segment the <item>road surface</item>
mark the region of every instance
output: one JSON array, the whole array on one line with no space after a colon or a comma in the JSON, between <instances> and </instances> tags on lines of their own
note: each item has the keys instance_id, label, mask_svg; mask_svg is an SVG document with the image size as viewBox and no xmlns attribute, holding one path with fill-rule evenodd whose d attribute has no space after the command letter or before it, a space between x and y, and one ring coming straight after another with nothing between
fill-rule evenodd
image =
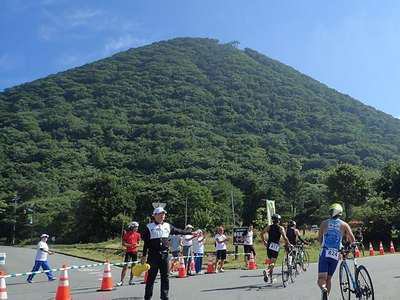
<instances>
[{"instance_id":1,"label":"road surface","mask_svg":"<svg viewBox=\"0 0 400 300\"><path fill-rule=\"evenodd\" d=\"M311 264L309 270L297 277L295 283L283 289L279 276L277 282L271 286L264 284L261 270L248 271L244 270L228 270L224 273L189 277L184 279L172 278L170 282L171 288L170 299L181 300L211 299L222 300L230 300L241 299L245 300L262 299L297 300L320 300L319 290L316 285L316 276L317 268L316 264ZM96 292L101 283L103 267L86 269L70 270L69 275L72 296L74 300L126 300L143 299L144 289L144 284L132 286L123 286L111 292ZM388 255L361 259L359 263L364 264L371 273L375 291L375 299L382 300L389 300L400 299L399 293L400 277L400 255ZM8 278L6 282L7 286L8 298L12 300L40 299L54 299L58 281L48 282L46 275L40 274L34 278L34 283L26 284L26 277ZM6 268L9 273L16 273L30 271L33 261L35 250L23 248L0 247L0 252L7 252L7 263ZM78 259L56 254L50 257L50 263L53 269L59 267L65 263L72 265L81 265L90 264L90 261ZM333 283L333 290L330 299L340 299L338 280L335 276ZM114 266L112 272L114 283L118 281L121 269ZM159 299L159 279L155 285L153 299Z\"/></svg>"}]
</instances>

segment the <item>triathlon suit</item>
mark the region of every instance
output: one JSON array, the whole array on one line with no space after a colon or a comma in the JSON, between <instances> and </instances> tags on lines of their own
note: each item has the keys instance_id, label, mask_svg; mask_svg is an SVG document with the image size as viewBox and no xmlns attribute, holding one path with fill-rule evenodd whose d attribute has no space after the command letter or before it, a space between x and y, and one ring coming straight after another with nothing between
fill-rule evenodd
<instances>
[{"instance_id":1,"label":"triathlon suit","mask_svg":"<svg viewBox=\"0 0 400 300\"><path fill-rule=\"evenodd\" d=\"M295 245L297 244L297 238L296 234L295 229L290 227L291 228L287 228L286 233L286 235L290 243L290 244Z\"/></svg>"},{"instance_id":2,"label":"triathlon suit","mask_svg":"<svg viewBox=\"0 0 400 300\"><path fill-rule=\"evenodd\" d=\"M340 248L342 243L342 239L343 235L341 230L341 226L343 223L343 221L339 219L328 219L328 227L326 233L323 235L322 248L319 258L318 271L320 273L328 273L329 276L333 276L337 266L339 260Z\"/></svg>"},{"instance_id":3,"label":"triathlon suit","mask_svg":"<svg viewBox=\"0 0 400 300\"><path fill-rule=\"evenodd\" d=\"M267 249L267 255L269 259L276 258L278 257L280 245L281 232L280 231L280 226L276 224L272 224L269 228L268 234Z\"/></svg>"}]
</instances>

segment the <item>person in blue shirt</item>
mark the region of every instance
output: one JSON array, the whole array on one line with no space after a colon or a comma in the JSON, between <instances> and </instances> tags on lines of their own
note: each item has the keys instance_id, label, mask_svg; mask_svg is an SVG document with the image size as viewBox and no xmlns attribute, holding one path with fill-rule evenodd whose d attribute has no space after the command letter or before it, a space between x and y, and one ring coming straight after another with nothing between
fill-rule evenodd
<instances>
[{"instance_id":1,"label":"person in blue shirt","mask_svg":"<svg viewBox=\"0 0 400 300\"><path fill-rule=\"evenodd\" d=\"M336 269L339 259L340 249L342 246L343 237L345 236L347 240L351 244L355 242L355 238L349 225L344 221L340 219L343 212L342 205L335 203L331 205L329 210L330 218L321 223L318 236L322 249L319 257L318 270L318 284L325 298L329 295L331 288L331 279Z\"/></svg>"}]
</instances>

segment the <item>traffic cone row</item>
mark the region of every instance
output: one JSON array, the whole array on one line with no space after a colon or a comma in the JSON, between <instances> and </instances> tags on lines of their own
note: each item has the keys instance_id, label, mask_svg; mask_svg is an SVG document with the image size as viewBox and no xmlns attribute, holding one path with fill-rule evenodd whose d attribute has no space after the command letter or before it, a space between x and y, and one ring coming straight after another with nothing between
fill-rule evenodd
<instances>
[{"instance_id":1,"label":"traffic cone row","mask_svg":"<svg viewBox=\"0 0 400 300\"><path fill-rule=\"evenodd\" d=\"M8 299L7 294L5 278L3 277L1 277L0 280L0 299L3 300ZM4 272L0 272L0 276L4 276L5 274Z\"/></svg>"},{"instance_id":2,"label":"traffic cone row","mask_svg":"<svg viewBox=\"0 0 400 300\"><path fill-rule=\"evenodd\" d=\"M251 252L250 257L248 263L248 270L253 270L257 269L257 266L254 259L254 256Z\"/></svg>"}]
</instances>

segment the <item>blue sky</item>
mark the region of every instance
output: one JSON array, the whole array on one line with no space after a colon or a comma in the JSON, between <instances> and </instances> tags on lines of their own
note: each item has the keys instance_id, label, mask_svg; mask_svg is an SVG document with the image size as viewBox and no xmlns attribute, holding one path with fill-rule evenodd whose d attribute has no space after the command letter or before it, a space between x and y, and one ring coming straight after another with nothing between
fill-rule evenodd
<instances>
[{"instance_id":1,"label":"blue sky","mask_svg":"<svg viewBox=\"0 0 400 300\"><path fill-rule=\"evenodd\" d=\"M129 48L136 47L156 41L185 36L218 38L221 42L239 41L241 47L249 47L287 64L327 85L394 116L400 117L400 105L397 100L400 77L400 1L354 0L350 1L290 0L224 0L95 0L0 0L0 90L99 59Z\"/></svg>"}]
</instances>

